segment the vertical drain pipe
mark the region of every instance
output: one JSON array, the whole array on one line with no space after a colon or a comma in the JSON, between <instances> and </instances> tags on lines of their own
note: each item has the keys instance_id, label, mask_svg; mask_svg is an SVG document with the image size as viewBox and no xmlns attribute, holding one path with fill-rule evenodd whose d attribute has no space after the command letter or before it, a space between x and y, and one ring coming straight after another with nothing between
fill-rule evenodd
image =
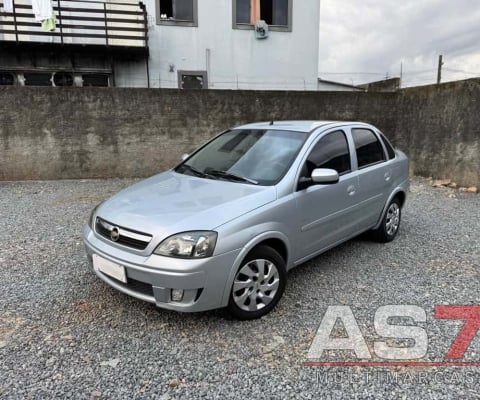
<instances>
[{"instance_id":1,"label":"vertical drain pipe","mask_svg":"<svg viewBox=\"0 0 480 400\"><path fill-rule=\"evenodd\" d=\"M147 84L147 88L151 88L150 82L150 78L149 57L148 36L148 31L149 27L148 20L148 15L147 13L145 4L143 2L139 2L139 4L143 14L144 39L145 48L146 52L145 57L146 70Z\"/></svg>"},{"instance_id":2,"label":"vertical drain pipe","mask_svg":"<svg viewBox=\"0 0 480 400\"><path fill-rule=\"evenodd\" d=\"M150 88L150 78L149 61L149 54L147 51L146 58L146 65L147 83L147 88Z\"/></svg>"},{"instance_id":3,"label":"vertical drain pipe","mask_svg":"<svg viewBox=\"0 0 480 400\"><path fill-rule=\"evenodd\" d=\"M211 52L210 48L206 48L205 52L206 62L207 81L209 84L213 86L210 75L210 62ZM207 88L208 90L208 85Z\"/></svg>"}]
</instances>

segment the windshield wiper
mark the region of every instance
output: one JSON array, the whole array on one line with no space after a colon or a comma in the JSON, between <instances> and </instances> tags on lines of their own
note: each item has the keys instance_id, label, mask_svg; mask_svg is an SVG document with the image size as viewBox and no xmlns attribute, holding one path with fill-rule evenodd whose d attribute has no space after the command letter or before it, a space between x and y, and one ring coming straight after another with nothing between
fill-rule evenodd
<instances>
[{"instance_id":1,"label":"windshield wiper","mask_svg":"<svg viewBox=\"0 0 480 400\"><path fill-rule=\"evenodd\" d=\"M258 181L234 174L226 171L218 170L210 168L206 168L205 171L206 174L223 178L237 181L241 182L245 182L253 184L258 185Z\"/></svg>"},{"instance_id":2,"label":"windshield wiper","mask_svg":"<svg viewBox=\"0 0 480 400\"><path fill-rule=\"evenodd\" d=\"M202 177L204 178L208 176L208 174L204 173L192 166L187 164L183 164L178 168L183 168L191 172L197 176Z\"/></svg>"}]
</instances>

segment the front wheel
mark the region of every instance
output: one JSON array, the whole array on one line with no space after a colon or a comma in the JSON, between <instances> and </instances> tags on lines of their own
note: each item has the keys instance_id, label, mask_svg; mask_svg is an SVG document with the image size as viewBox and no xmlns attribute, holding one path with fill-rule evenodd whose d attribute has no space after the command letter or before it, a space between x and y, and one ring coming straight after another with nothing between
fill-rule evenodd
<instances>
[{"instance_id":1,"label":"front wheel","mask_svg":"<svg viewBox=\"0 0 480 400\"><path fill-rule=\"evenodd\" d=\"M284 291L286 279L286 269L285 262L281 256L275 250L270 247L261 245L251 251L242 263L235 276L232 287L228 307L228 312L237 319L245 320L258 318L265 315L273 309L280 299Z\"/></svg>"},{"instance_id":2,"label":"front wheel","mask_svg":"<svg viewBox=\"0 0 480 400\"><path fill-rule=\"evenodd\" d=\"M401 218L401 207L400 202L398 198L394 198L390 203L387 209L383 218L380 226L375 230L373 230L373 236L376 241L384 243L392 241L395 237L397 233L400 226Z\"/></svg>"}]
</instances>

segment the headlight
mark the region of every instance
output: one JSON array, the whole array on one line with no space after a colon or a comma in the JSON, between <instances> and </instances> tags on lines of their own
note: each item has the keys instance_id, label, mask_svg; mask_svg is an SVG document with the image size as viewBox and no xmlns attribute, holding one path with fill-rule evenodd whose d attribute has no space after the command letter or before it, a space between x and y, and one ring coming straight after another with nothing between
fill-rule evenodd
<instances>
[{"instance_id":1,"label":"headlight","mask_svg":"<svg viewBox=\"0 0 480 400\"><path fill-rule=\"evenodd\" d=\"M217 233L210 231L193 231L173 235L161 242L155 250L154 254L171 257L184 258L203 258L210 257L213 253L217 238Z\"/></svg>"},{"instance_id":2,"label":"headlight","mask_svg":"<svg viewBox=\"0 0 480 400\"><path fill-rule=\"evenodd\" d=\"M88 225L93 231L94 229L95 223L94 219L96 215L96 212L99 207L103 202L96 205L91 212L90 216L88 220Z\"/></svg>"}]
</instances>

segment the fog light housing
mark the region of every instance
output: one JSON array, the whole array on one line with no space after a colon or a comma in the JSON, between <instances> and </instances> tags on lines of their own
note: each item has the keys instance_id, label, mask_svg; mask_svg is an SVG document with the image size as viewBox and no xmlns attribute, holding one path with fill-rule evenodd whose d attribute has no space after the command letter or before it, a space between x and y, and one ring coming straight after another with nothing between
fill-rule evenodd
<instances>
[{"instance_id":1,"label":"fog light housing","mask_svg":"<svg viewBox=\"0 0 480 400\"><path fill-rule=\"evenodd\" d=\"M172 289L171 292L171 300L175 302L181 302L183 299L184 294L184 290L182 289Z\"/></svg>"}]
</instances>

